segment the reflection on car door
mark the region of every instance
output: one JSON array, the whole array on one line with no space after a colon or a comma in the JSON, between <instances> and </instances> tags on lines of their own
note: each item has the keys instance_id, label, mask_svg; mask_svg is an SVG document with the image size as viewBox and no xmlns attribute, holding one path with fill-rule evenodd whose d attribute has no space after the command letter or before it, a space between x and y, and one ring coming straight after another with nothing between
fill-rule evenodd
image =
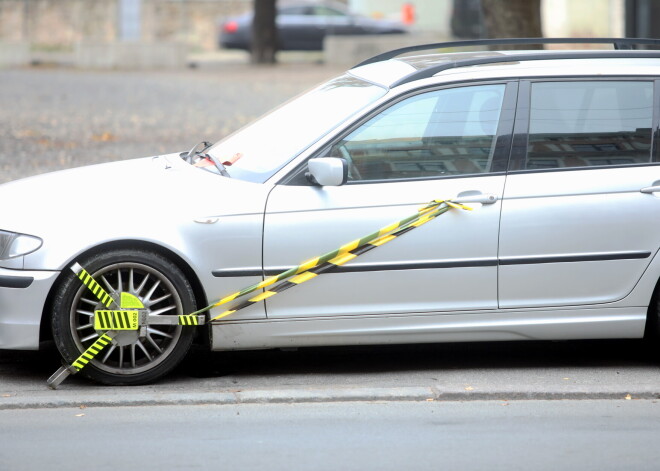
<instances>
[{"instance_id":1,"label":"reflection on car door","mask_svg":"<svg viewBox=\"0 0 660 471\"><path fill-rule=\"evenodd\" d=\"M267 300L267 315L271 318L354 315L379 315L444 311L493 309L497 307L497 241L500 213L500 200L503 190L508 146L504 145L512 126L513 105L509 104L516 88L514 83L471 86L430 91L401 100L365 122L327 148L325 153L347 159L350 170L348 184L336 187L323 187L300 184L304 169L287 183L276 186L270 194L266 210L264 232L264 268L270 274L329 251L413 213L429 200L455 197L465 193L497 196L495 203L477 207L473 212L451 210L439 218L331 272Z\"/></svg>"},{"instance_id":2,"label":"reflection on car door","mask_svg":"<svg viewBox=\"0 0 660 471\"><path fill-rule=\"evenodd\" d=\"M660 184L660 169L652 149L652 134L657 125L653 104L654 83L650 81L623 81L614 79L593 81L565 81L521 83L520 108L516 124L516 136L529 132L528 142L515 143L502 209L499 286L500 308L575 305L612 302L624 298L633 288L657 251L660 235L660 193L641 193L641 189Z\"/></svg>"}]
</instances>

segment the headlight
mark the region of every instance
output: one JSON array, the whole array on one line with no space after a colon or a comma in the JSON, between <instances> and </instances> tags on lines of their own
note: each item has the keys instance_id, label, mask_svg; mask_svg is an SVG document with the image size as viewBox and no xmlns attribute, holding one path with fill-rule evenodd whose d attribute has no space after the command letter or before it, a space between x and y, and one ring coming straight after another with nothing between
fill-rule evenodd
<instances>
[{"instance_id":1,"label":"headlight","mask_svg":"<svg viewBox=\"0 0 660 471\"><path fill-rule=\"evenodd\" d=\"M0 230L0 260L5 260L29 254L39 249L42 244L42 240L37 237L29 235L10 232Z\"/></svg>"}]
</instances>

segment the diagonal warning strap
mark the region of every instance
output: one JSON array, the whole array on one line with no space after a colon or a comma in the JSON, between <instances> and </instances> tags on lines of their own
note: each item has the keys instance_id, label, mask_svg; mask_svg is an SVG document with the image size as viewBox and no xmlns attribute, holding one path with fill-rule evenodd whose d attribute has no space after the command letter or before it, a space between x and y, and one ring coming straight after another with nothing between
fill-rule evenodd
<instances>
[{"instance_id":1,"label":"diagonal warning strap","mask_svg":"<svg viewBox=\"0 0 660 471\"><path fill-rule=\"evenodd\" d=\"M448 200L434 200L421 208L414 214L399 221L390 224L374 232L354 240L343 245L339 248L325 254L308 260L297 266L238 291L227 296L212 304L190 314L192 315L200 314L260 289L264 289L278 282L307 271L326 262L344 253L350 252L363 246L387 234L409 225L414 222L440 207L448 209L448 206L459 209L470 210L473 208L457 203L453 203Z\"/></svg>"},{"instance_id":2,"label":"diagonal warning strap","mask_svg":"<svg viewBox=\"0 0 660 471\"><path fill-rule=\"evenodd\" d=\"M449 204L445 201L435 201L420 210L416 217L403 224L395 223L379 231L380 235L363 244L352 242L341 247L344 248L354 245L352 249L347 251L337 250L335 256L322 263L314 265L310 264L311 268L298 274L289 280L282 282L258 295L245 301L238 305L212 318L210 322L217 321L238 311L312 279L321 274L343 265L361 255L381 246L445 213L451 208L470 210L473 208L460 204ZM300 269L304 264L294 269ZM279 278L280 275L271 278Z\"/></svg>"}]
</instances>

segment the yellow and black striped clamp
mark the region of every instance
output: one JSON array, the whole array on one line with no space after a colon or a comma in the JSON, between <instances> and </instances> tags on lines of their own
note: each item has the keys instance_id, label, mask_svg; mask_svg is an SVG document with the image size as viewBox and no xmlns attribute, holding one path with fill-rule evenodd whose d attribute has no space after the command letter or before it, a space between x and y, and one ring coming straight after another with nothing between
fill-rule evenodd
<instances>
[{"instance_id":1,"label":"yellow and black striped clamp","mask_svg":"<svg viewBox=\"0 0 660 471\"><path fill-rule=\"evenodd\" d=\"M74 361L71 366L63 366L56 371L47 381L47 385L52 389L56 389L70 374L75 374L83 368L101 352L104 348L112 343L112 340L116 334L112 330L103 334Z\"/></svg>"},{"instance_id":2,"label":"yellow and black striped clamp","mask_svg":"<svg viewBox=\"0 0 660 471\"><path fill-rule=\"evenodd\" d=\"M101 335L97 341L95 342L72 363L72 366L79 371L86 366L89 361L93 360L96 355L105 347L111 343L113 336L114 335L107 333Z\"/></svg>"},{"instance_id":3,"label":"yellow and black striped clamp","mask_svg":"<svg viewBox=\"0 0 660 471\"><path fill-rule=\"evenodd\" d=\"M98 310L94 312L94 329L99 330L137 330L139 327L139 310Z\"/></svg>"},{"instance_id":4,"label":"yellow and black striped clamp","mask_svg":"<svg viewBox=\"0 0 660 471\"><path fill-rule=\"evenodd\" d=\"M113 298L102 288L82 266L76 263L70 268L82 282L101 302L104 305L108 308L110 308L114 302Z\"/></svg>"},{"instance_id":5,"label":"yellow and black striped clamp","mask_svg":"<svg viewBox=\"0 0 660 471\"><path fill-rule=\"evenodd\" d=\"M178 325L189 326L194 326L204 324L205 320L203 316L191 315L178 315Z\"/></svg>"}]
</instances>

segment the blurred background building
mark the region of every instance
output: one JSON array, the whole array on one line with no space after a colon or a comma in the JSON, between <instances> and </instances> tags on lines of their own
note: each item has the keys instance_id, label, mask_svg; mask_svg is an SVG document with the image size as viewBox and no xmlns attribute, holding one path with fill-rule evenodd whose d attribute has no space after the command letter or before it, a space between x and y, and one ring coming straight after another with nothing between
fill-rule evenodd
<instances>
[{"instance_id":1,"label":"blurred background building","mask_svg":"<svg viewBox=\"0 0 660 471\"><path fill-rule=\"evenodd\" d=\"M30 51L72 51L82 44L104 44L126 42L150 44L176 44L185 46L187 52L214 51L218 46L218 28L222 19L252 9L253 0L0 0L0 44L21 44ZM660 37L660 0L542 0L543 36L621 36ZM480 16L480 0L335 0L355 12L369 17L408 20L412 33L444 40L459 37L482 37L486 36ZM278 4L291 3L291 0L278 0Z\"/></svg>"}]
</instances>

